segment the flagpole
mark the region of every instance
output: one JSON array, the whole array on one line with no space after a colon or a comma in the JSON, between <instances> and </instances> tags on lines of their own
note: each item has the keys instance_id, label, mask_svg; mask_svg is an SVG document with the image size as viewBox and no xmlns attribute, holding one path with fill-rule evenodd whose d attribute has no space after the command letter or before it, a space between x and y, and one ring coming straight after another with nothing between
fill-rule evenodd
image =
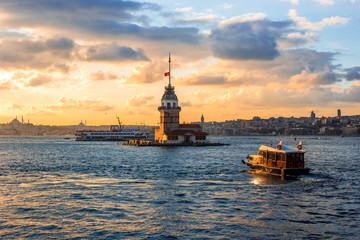
<instances>
[{"instance_id":1,"label":"flagpole","mask_svg":"<svg viewBox=\"0 0 360 240\"><path fill-rule=\"evenodd\" d=\"M170 51L169 54L169 86L171 86L171 62Z\"/></svg>"}]
</instances>

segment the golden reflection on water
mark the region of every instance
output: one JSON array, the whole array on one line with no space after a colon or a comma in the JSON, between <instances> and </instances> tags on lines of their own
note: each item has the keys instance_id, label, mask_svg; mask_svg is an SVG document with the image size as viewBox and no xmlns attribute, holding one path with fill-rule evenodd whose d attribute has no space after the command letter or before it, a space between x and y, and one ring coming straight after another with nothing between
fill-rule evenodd
<instances>
[{"instance_id":1,"label":"golden reflection on water","mask_svg":"<svg viewBox=\"0 0 360 240\"><path fill-rule=\"evenodd\" d=\"M250 182L255 185L259 185L260 184L260 180L259 179L255 179Z\"/></svg>"},{"instance_id":2,"label":"golden reflection on water","mask_svg":"<svg viewBox=\"0 0 360 240\"><path fill-rule=\"evenodd\" d=\"M253 178L250 181L251 184L256 185L267 185L276 183L280 183L284 182L280 177L268 175L266 174L256 173L250 172L253 174Z\"/></svg>"}]
</instances>

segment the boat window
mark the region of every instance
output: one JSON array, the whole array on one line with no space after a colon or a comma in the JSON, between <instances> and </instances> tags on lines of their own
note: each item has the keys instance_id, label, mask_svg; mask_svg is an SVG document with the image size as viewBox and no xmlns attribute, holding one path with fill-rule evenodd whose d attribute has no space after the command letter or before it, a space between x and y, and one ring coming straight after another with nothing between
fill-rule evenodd
<instances>
[{"instance_id":1,"label":"boat window","mask_svg":"<svg viewBox=\"0 0 360 240\"><path fill-rule=\"evenodd\" d=\"M287 156L287 161L294 161L295 159L295 153L288 153Z\"/></svg>"},{"instance_id":2,"label":"boat window","mask_svg":"<svg viewBox=\"0 0 360 240\"><path fill-rule=\"evenodd\" d=\"M267 156L266 152L263 152L263 158L266 159L267 159Z\"/></svg>"},{"instance_id":3,"label":"boat window","mask_svg":"<svg viewBox=\"0 0 360 240\"><path fill-rule=\"evenodd\" d=\"M304 154L300 153L297 153L296 156L296 161L304 161Z\"/></svg>"}]
</instances>

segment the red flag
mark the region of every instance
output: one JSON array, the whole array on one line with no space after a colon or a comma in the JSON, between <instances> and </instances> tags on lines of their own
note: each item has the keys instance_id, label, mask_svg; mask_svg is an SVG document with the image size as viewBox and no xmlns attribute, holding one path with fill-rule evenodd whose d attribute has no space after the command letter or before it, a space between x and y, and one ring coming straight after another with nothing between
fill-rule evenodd
<instances>
[{"instance_id":1,"label":"red flag","mask_svg":"<svg viewBox=\"0 0 360 240\"><path fill-rule=\"evenodd\" d=\"M165 73L164 74L165 77L170 75L170 72L167 72Z\"/></svg>"}]
</instances>

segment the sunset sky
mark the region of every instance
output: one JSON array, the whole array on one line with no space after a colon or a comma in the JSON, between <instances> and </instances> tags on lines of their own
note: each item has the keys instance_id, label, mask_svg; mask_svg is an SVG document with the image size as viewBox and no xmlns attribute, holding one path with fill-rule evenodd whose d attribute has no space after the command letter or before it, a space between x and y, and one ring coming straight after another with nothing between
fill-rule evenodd
<instances>
[{"instance_id":1,"label":"sunset sky","mask_svg":"<svg viewBox=\"0 0 360 240\"><path fill-rule=\"evenodd\" d=\"M158 108L167 80L163 73L168 71L168 53L172 55L172 81L181 107L180 122L199 121L203 113L206 121L221 121L235 119L250 119L254 116L265 118L273 117L309 116L312 110L319 116L335 116L339 107L344 115L360 115L360 0L237 0L219 1L159 0L140 2L136 1L96 0L0 0L0 123L10 122L16 116L34 124L71 125L86 120L88 125L115 124L117 114L124 124L138 124L157 125L159 120Z\"/></svg>"}]
</instances>

